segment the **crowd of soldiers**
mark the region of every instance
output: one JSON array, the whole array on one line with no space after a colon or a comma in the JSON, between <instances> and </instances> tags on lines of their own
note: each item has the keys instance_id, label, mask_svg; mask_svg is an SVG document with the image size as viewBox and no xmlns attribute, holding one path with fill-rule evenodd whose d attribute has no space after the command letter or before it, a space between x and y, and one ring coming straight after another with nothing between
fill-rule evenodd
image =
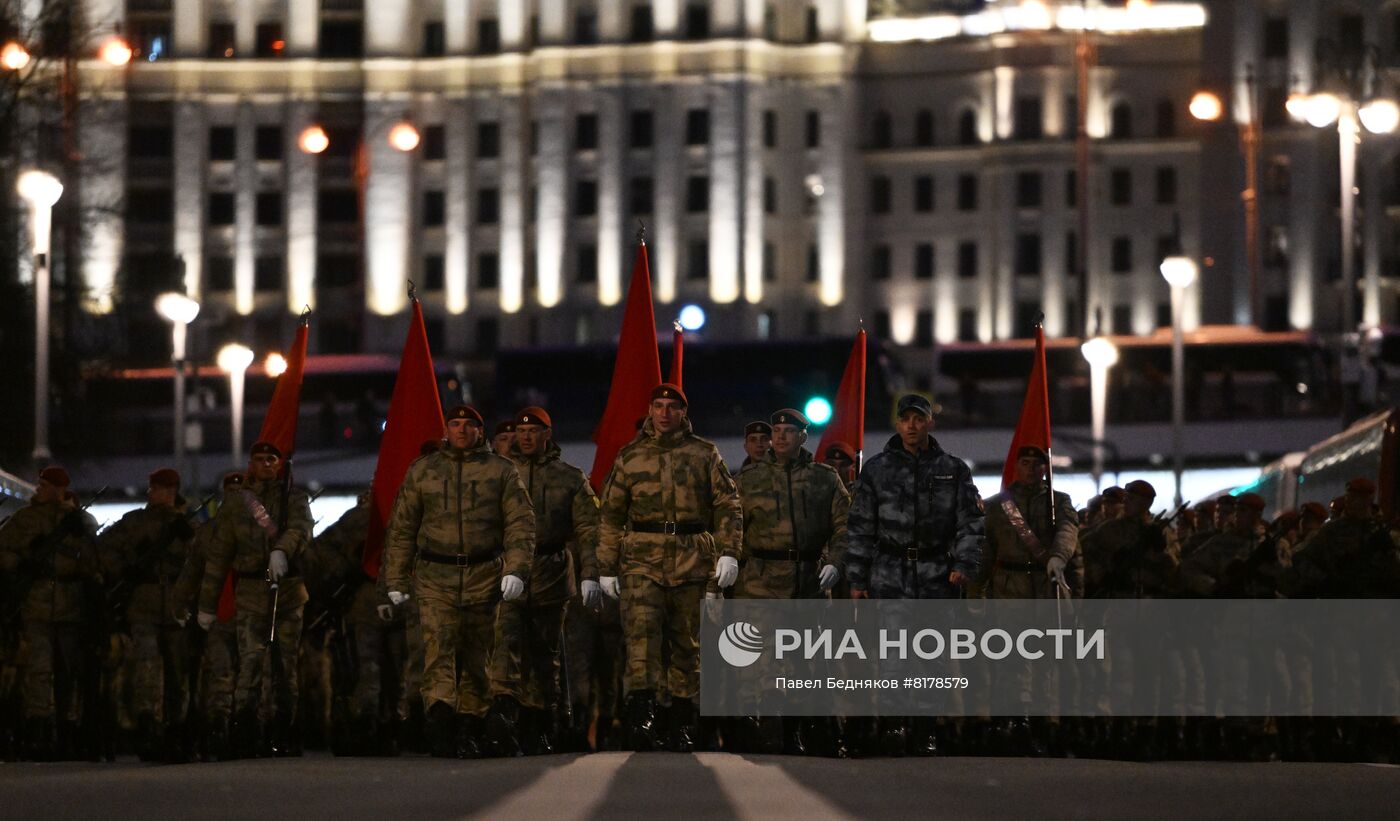
<instances>
[{"instance_id":1,"label":"crowd of soldiers","mask_svg":"<svg viewBox=\"0 0 1400 821\"><path fill-rule=\"evenodd\" d=\"M563 461L545 408L525 407L487 436L484 417L468 404L449 408L442 440L426 442L401 484L384 529L382 555L368 551L372 494L314 538L310 502L273 443L255 442L246 471L226 474L219 496L191 503L172 468L151 472L145 506L100 529L60 466L41 470L34 498L0 524L0 572L5 590L0 661L0 743L6 758L108 760L128 750L151 762L300 755L304 748L328 748L339 755L393 755L403 751L462 758L611 750L725 750L836 756L970 754L1297 758L1395 755L1400 732L1393 720L970 717L786 718L767 706L748 719L701 719L698 709L700 605L705 598L1368 598L1400 595L1400 533L1378 515L1373 482L1355 478L1329 510L1314 501L1264 522L1265 499L1249 492L1153 516L1155 489L1144 480L1105 490L1080 511L1049 485L1046 452L1021 447L1008 488L983 501L966 465L931 436L940 407L919 394L899 398L895 435L861 467L850 444L834 442L815 460L804 415L787 407L745 427L743 466L731 474L714 445L694 434L683 389L662 383L597 496L585 472Z\"/></svg>"}]
</instances>

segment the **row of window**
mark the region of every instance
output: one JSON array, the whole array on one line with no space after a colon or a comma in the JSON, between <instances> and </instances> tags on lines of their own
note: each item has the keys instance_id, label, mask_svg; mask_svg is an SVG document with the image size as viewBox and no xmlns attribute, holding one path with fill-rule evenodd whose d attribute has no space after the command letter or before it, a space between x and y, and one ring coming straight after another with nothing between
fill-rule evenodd
<instances>
[{"instance_id":1,"label":"row of window","mask_svg":"<svg viewBox=\"0 0 1400 821\"><path fill-rule=\"evenodd\" d=\"M1044 199L1044 181L1042 172L1024 171L1016 174L1015 205L1019 208L1031 209L1043 207ZM1110 203L1115 206L1131 206L1133 202L1133 176L1130 168L1116 167L1109 169ZM870 179L870 211L875 214L891 214L894 209L893 183L889 176L877 175ZM916 213L929 213L936 210L935 179L932 175L920 175L913 178L911 208ZM1175 167L1161 166L1154 171L1154 203L1161 205L1172 205L1177 203L1177 176ZM956 205L958 211L976 211L979 206L979 177L974 174L960 174L957 178ZM1077 191L1075 170L1068 170L1065 179L1065 207L1076 208ZM765 204L768 190L765 186Z\"/></svg>"},{"instance_id":2,"label":"row of window","mask_svg":"<svg viewBox=\"0 0 1400 821\"><path fill-rule=\"evenodd\" d=\"M1013 270L1016 276L1041 276L1043 272L1043 246L1041 233L1023 232L1016 235L1013 262ZM1115 235L1110 241L1110 271L1116 274L1127 274L1133 272L1135 262L1132 237ZM926 242L913 245L912 269L914 280L933 280L937 274L935 244ZM957 246L957 276L961 279L972 279L979 276L979 247L976 241L962 241ZM869 274L874 281L891 280L893 273L893 252L890 245L881 243L872 247ZM1076 273L1080 264L1077 235L1074 231L1065 234L1063 271L1071 275ZM1156 259L1161 260L1175 252L1177 240L1173 234L1157 238Z\"/></svg>"},{"instance_id":3,"label":"row of window","mask_svg":"<svg viewBox=\"0 0 1400 821\"><path fill-rule=\"evenodd\" d=\"M1018 141L1044 139L1044 122L1043 103L1040 97L1019 97L1015 100L1012 139ZM870 147L874 149L888 149L905 142L897 136L894 118L888 111L878 110L873 115L870 132ZM1132 139L1135 134L1133 105L1125 101L1119 101L1110 108L1109 138L1114 139ZM916 147L932 147L938 144L935 134L935 117L930 109L920 109L914 113L909 145ZM1170 138L1177 136L1176 105L1171 99L1163 98L1156 103L1154 137ZM961 146L972 146L981 143L976 110L969 108L959 112L954 142ZM1066 122L1073 123L1077 109L1077 96L1069 95L1065 101ZM1066 136L1073 136L1075 130L1071 127L1065 130Z\"/></svg>"}]
</instances>

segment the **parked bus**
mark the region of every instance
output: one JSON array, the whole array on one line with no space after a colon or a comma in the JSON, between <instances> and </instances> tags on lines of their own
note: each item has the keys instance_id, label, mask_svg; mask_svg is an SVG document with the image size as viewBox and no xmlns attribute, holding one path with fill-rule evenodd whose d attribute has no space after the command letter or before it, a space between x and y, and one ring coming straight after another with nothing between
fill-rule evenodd
<instances>
[{"instance_id":1,"label":"parked bus","mask_svg":"<svg viewBox=\"0 0 1400 821\"><path fill-rule=\"evenodd\" d=\"M1400 509L1400 484L1395 473L1400 469L1400 408L1391 408L1361 419L1349 428L1301 452L1291 453L1265 467L1256 483L1236 489L1233 493L1254 492L1263 495L1267 502L1266 515L1272 516L1283 510L1296 509L1302 503L1316 501L1326 505L1331 499L1344 494L1346 482L1361 475L1370 478L1377 484L1379 506L1386 517L1393 517Z\"/></svg>"}]
</instances>

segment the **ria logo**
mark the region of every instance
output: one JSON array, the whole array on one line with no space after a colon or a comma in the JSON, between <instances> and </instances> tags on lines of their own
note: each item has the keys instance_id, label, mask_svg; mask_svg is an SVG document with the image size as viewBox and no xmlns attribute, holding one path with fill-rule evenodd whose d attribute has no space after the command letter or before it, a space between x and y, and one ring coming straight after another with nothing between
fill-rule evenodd
<instances>
[{"instance_id":1,"label":"ria logo","mask_svg":"<svg viewBox=\"0 0 1400 821\"><path fill-rule=\"evenodd\" d=\"M718 649L723 659L732 666L742 668L750 666L760 658L764 646L760 630L752 624L743 621L730 624L718 637Z\"/></svg>"}]
</instances>

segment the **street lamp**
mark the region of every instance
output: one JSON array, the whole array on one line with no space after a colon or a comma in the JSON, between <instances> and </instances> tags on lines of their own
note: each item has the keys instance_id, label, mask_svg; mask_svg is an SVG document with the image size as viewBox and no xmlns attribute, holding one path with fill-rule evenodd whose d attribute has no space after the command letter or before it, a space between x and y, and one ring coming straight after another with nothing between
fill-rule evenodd
<instances>
[{"instance_id":1,"label":"street lamp","mask_svg":"<svg viewBox=\"0 0 1400 821\"><path fill-rule=\"evenodd\" d=\"M118 36L114 36L106 41L99 50L99 58L113 67L121 67L127 65L133 57L133 49L125 40Z\"/></svg>"},{"instance_id":2,"label":"street lamp","mask_svg":"<svg viewBox=\"0 0 1400 821\"><path fill-rule=\"evenodd\" d=\"M420 143L420 135L418 131L411 123L401 122L393 126L389 134L388 139L391 146L400 151L405 152L413 151Z\"/></svg>"},{"instance_id":3,"label":"street lamp","mask_svg":"<svg viewBox=\"0 0 1400 821\"><path fill-rule=\"evenodd\" d=\"M198 315L201 304L181 292L168 292L160 295L155 302L156 311L172 325L172 364L174 376L174 457L176 469L183 470L185 457L185 371L187 327Z\"/></svg>"},{"instance_id":4,"label":"street lamp","mask_svg":"<svg viewBox=\"0 0 1400 821\"><path fill-rule=\"evenodd\" d=\"M1182 480L1184 469L1184 455L1182 439L1184 423L1184 362L1183 315L1185 290L1194 283L1198 275L1198 265L1189 257L1177 255L1167 257L1161 262L1160 271L1170 287L1172 323L1172 440L1175 487L1175 506L1182 504Z\"/></svg>"},{"instance_id":5,"label":"street lamp","mask_svg":"<svg viewBox=\"0 0 1400 821\"><path fill-rule=\"evenodd\" d=\"M1223 113L1223 105L1219 96L1209 91L1200 91L1195 94L1189 103L1188 110L1195 119L1207 122L1213 122L1219 120Z\"/></svg>"},{"instance_id":6,"label":"street lamp","mask_svg":"<svg viewBox=\"0 0 1400 821\"><path fill-rule=\"evenodd\" d=\"M246 370L252 362L254 357L253 351L247 347L237 343L232 343L222 347L217 356L217 365L229 376L230 390L231 425L231 449L232 465L236 468L240 466L243 456L242 448L244 393Z\"/></svg>"},{"instance_id":7,"label":"street lamp","mask_svg":"<svg viewBox=\"0 0 1400 821\"><path fill-rule=\"evenodd\" d=\"M276 379L286 372L288 364L284 356L276 351L268 354L264 361L264 369L267 376Z\"/></svg>"},{"instance_id":8,"label":"street lamp","mask_svg":"<svg viewBox=\"0 0 1400 821\"><path fill-rule=\"evenodd\" d=\"M1083 355L1090 365L1093 456L1093 464L1092 473L1096 490L1100 489L1103 470L1103 460L1106 419L1107 381L1109 368L1118 362L1119 356L1118 347L1105 337L1098 336L1090 339L1082 344L1081 349Z\"/></svg>"},{"instance_id":9,"label":"street lamp","mask_svg":"<svg viewBox=\"0 0 1400 821\"><path fill-rule=\"evenodd\" d=\"M26 67L31 59L30 53L19 43L15 41L8 41L0 49L0 66L12 71L18 71Z\"/></svg>"},{"instance_id":10,"label":"street lamp","mask_svg":"<svg viewBox=\"0 0 1400 821\"><path fill-rule=\"evenodd\" d=\"M51 458L51 452L48 446L49 341L50 289L49 263L52 219L52 208L62 194L63 186L55 176L44 171L30 170L21 174L17 181L17 192L30 206L30 221L34 260L35 305L36 314L35 339L34 443L32 457L35 461Z\"/></svg>"},{"instance_id":11,"label":"street lamp","mask_svg":"<svg viewBox=\"0 0 1400 821\"><path fill-rule=\"evenodd\" d=\"M329 138L324 128L319 125L311 125L302 131L299 138L299 146L303 152L311 154L320 154L328 148L330 143Z\"/></svg>"}]
</instances>

